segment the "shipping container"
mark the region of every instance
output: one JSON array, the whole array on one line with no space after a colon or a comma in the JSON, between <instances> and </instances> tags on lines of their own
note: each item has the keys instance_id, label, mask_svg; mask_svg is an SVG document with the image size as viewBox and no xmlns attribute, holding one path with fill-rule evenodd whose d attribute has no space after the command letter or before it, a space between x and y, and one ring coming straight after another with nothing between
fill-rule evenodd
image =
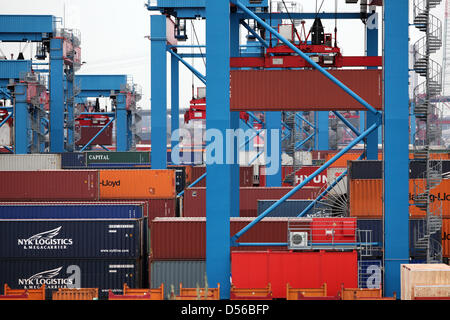
<instances>
[{"instance_id":1,"label":"shipping container","mask_svg":"<svg viewBox=\"0 0 450 320\"><path fill-rule=\"evenodd\" d=\"M113 129L114 123L112 123L104 129L104 126L91 126L93 125L85 126L78 126L80 131L80 138L74 143L78 146L82 146L86 145L90 142L90 146L100 145L104 145L109 146L113 144ZM90 141L98 134L98 135L91 143ZM103 130L99 135L98 133L102 130Z\"/></svg>"},{"instance_id":2,"label":"shipping container","mask_svg":"<svg viewBox=\"0 0 450 320\"><path fill-rule=\"evenodd\" d=\"M314 201L308 200L286 200L283 202L265 217L296 217ZM258 216L266 210L276 202L279 200L258 200ZM307 217L314 213L314 205L302 216ZM319 201L315 207L322 207Z\"/></svg>"},{"instance_id":3,"label":"shipping container","mask_svg":"<svg viewBox=\"0 0 450 320\"><path fill-rule=\"evenodd\" d=\"M358 284L358 275L357 252L353 251L340 252L336 251L302 252L270 251L248 251L244 252L231 252L231 268L232 284L241 288L261 288L266 287L270 282L272 289L273 298L286 298L286 290L287 284L294 288L319 288L326 282L329 296L336 296L341 289L342 285L348 288L357 288Z\"/></svg>"},{"instance_id":4,"label":"shipping container","mask_svg":"<svg viewBox=\"0 0 450 320\"><path fill-rule=\"evenodd\" d=\"M150 152L116 152L106 152L94 151L86 152L86 162L88 166L95 164L108 164L112 165L119 164L145 164L150 165Z\"/></svg>"},{"instance_id":5,"label":"shipping container","mask_svg":"<svg viewBox=\"0 0 450 320\"><path fill-rule=\"evenodd\" d=\"M366 179L362 180L351 180L349 186L349 198L350 216L357 217L381 217L383 210L383 180L375 179ZM430 199L432 206L435 201L441 201L442 207L442 213L444 217L450 217L450 187L450 179L443 179L440 184L430 191ZM414 195L423 191L425 186L424 180L414 179L409 179L409 203L411 204L409 208L410 217L415 218L423 218L425 215L425 211L413 205L414 203Z\"/></svg>"},{"instance_id":6,"label":"shipping container","mask_svg":"<svg viewBox=\"0 0 450 320\"><path fill-rule=\"evenodd\" d=\"M240 166L240 187L252 187L253 185L253 166ZM206 166L193 166L192 169L192 174L191 183L195 181L199 178L205 173L206 173ZM196 187L205 187L206 185L206 177L203 179L194 186Z\"/></svg>"},{"instance_id":7,"label":"shipping container","mask_svg":"<svg viewBox=\"0 0 450 320\"><path fill-rule=\"evenodd\" d=\"M280 199L290 191L293 187L254 187L250 188L244 187L240 189L240 217L256 217L258 214L258 200L263 200L267 199L271 200L276 199ZM183 208L183 217L206 217L206 188L196 187L185 189ZM314 187L304 187L289 198L292 200L314 200L317 196L320 188Z\"/></svg>"},{"instance_id":8,"label":"shipping container","mask_svg":"<svg viewBox=\"0 0 450 320\"><path fill-rule=\"evenodd\" d=\"M352 179L360 180L361 179L383 179L383 164L381 160L363 160L361 161L348 161L348 176ZM410 160L409 165L409 175L410 179L423 179L426 171L426 161L418 160ZM442 165L443 179L449 178L444 174L450 172L450 161L446 160L441 161ZM436 162L431 160L431 166L435 166Z\"/></svg>"},{"instance_id":9,"label":"shipping container","mask_svg":"<svg viewBox=\"0 0 450 320\"><path fill-rule=\"evenodd\" d=\"M150 284L152 289L159 288L163 283L164 287L164 299L168 299L173 289L174 295L180 295L180 282L182 286L188 288L194 288L201 287L205 288L206 272L206 261L202 260L188 260L166 261L151 260L150 265ZM208 287L217 287L217 284L207 283Z\"/></svg>"},{"instance_id":10,"label":"shipping container","mask_svg":"<svg viewBox=\"0 0 450 320\"><path fill-rule=\"evenodd\" d=\"M115 293L122 294L124 283L133 288L142 288L148 280L148 276L143 271L143 259L36 259L0 259L0 283L7 284L13 289L38 289L45 283L46 295L46 299L51 299L53 292L61 288L99 288L99 299L107 299L109 289Z\"/></svg>"},{"instance_id":11,"label":"shipping container","mask_svg":"<svg viewBox=\"0 0 450 320\"><path fill-rule=\"evenodd\" d=\"M39 201L77 200L81 201L88 200L99 200L98 172L93 170L50 170L48 171L4 171L0 172L1 179L0 182L0 200Z\"/></svg>"},{"instance_id":12,"label":"shipping container","mask_svg":"<svg viewBox=\"0 0 450 320\"><path fill-rule=\"evenodd\" d=\"M302 166L295 174L295 186L302 182L308 177L321 167L317 166ZM310 182L304 186L311 187L324 187L327 183L327 169L325 169ZM282 166L282 186L293 186L284 182L287 175L291 174L293 171L293 166ZM265 187L266 185L265 167L260 165L259 170L259 187Z\"/></svg>"},{"instance_id":13,"label":"shipping container","mask_svg":"<svg viewBox=\"0 0 450 320\"><path fill-rule=\"evenodd\" d=\"M86 168L86 153L78 152L67 152L59 154L61 155L61 165L62 169L81 169Z\"/></svg>"},{"instance_id":14,"label":"shipping container","mask_svg":"<svg viewBox=\"0 0 450 320\"><path fill-rule=\"evenodd\" d=\"M149 224L154 218L159 217L165 217L169 218L178 216L177 215L176 206L176 199L150 199L149 201L148 199L149 212L148 210Z\"/></svg>"},{"instance_id":15,"label":"shipping container","mask_svg":"<svg viewBox=\"0 0 450 320\"><path fill-rule=\"evenodd\" d=\"M0 219L109 219L128 219L141 218L147 216L147 209L144 202L131 202L127 203L115 202L0 202Z\"/></svg>"},{"instance_id":16,"label":"shipping container","mask_svg":"<svg viewBox=\"0 0 450 320\"><path fill-rule=\"evenodd\" d=\"M46 258L138 258L146 253L147 242L143 228L147 228L147 222L142 219L112 220L53 220L0 220L0 240L2 247L0 254L0 259L31 258L41 259Z\"/></svg>"},{"instance_id":17,"label":"shipping container","mask_svg":"<svg viewBox=\"0 0 450 320\"><path fill-rule=\"evenodd\" d=\"M444 258L450 258L450 218L444 218L442 222L442 233L441 237L442 249L442 254Z\"/></svg>"},{"instance_id":18,"label":"shipping container","mask_svg":"<svg viewBox=\"0 0 450 320\"><path fill-rule=\"evenodd\" d=\"M137 170L99 170L99 191L101 200L114 199L170 199L176 197L175 188L175 170Z\"/></svg>"},{"instance_id":19,"label":"shipping container","mask_svg":"<svg viewBox=\"0 0 450 320\"><path fill-rule=\"evenodd\" d=\"M26 154L22 155L16 154L4 154L0 156L0 170L5 171L22 171L45 170L56 170L61 169L61 156L58 154Z\"/></svg>"},{"instance_id":20,"label":"shipping container","mask_svg":"<svg viewBox=\"0 0 450 320\"><path fill-rule=\"evenodd\" d=\"M366 110L363 106L316 70L232 70L230 74L230 107L232 111L283 111L358 110ZM330 70L331 74L344 83L377 110L382 108L382 70Z\"/></svg>"},{"instance_id":21,"label":"shipping container","mask_svg":"<svg viewBox=\"0 0 450 320\"><path fill-rule=\"evenodd\" d=\"M206 218L155 218L150 224L151 247L150 254L153 260L202 260L206 259ZM288 224L288 218L264 218L239 238L238 243L254 243L261 242L282 243L285 245L279 246L263 246L259 247L247 246L232 247L231 251L256 250L265 250L269 249L278 250L287 250ZM251 218L231 218L230 223L230 237L231 237L255 219ZM296 220L301 222L306 228L309 224L310 219L301 219Z\"/></svg>"}]
</instances>

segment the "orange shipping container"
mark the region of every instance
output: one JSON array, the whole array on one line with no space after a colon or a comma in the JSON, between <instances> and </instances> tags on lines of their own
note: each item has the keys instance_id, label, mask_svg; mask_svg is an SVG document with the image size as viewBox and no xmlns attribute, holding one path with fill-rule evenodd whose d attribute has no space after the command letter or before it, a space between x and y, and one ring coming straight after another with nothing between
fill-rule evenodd
<instances>
[{"instance_id":1,"label":"orange shipping container","mask_svg":"<svg viewBox=\"0 0 450 320\"><path fill-rule=\"evenodd\" d=\"M350 217L381 217L383 210L383 180L379 179L355 180L350 180L349 189ZM441 200L442 206L442 213L444 217L450 217L450 179L444 179L436 188L432 189L430 196L431 203ZM410 217L415 218L423 218L425 215L425 211L420 209L416 206L412 205L414 203L413 198L414 194L423 190L424 180L414 179L409 180L409 189ZM415 186L418 186L418 191L415 191Z\"/></svg>"},{"instance_id":2,"label":"orange shipping container","mask_svg":"<svg viewBox=\"0 0 450 320\"><path fill-rule=\"evenodd\" d=\"M330 168L339 167L347 168L347 161L352 161L357 160L360 156L362 152L363 151L358 151L360 152L354 152L350 153L348 152L344 154L332 164L329 166ZM332 158L338 153L336 152L332 152L334 153L328 153L326 156L325 161L328 161ZM382 153L378 153L378 160L382 160Z\"/></svg>"},{"instance_id":3,"label":"orange shipping container","mask_svg":"<svg viewBox=\"0 0 450 320\"><path fill-rule=\"evenodd\" d=\"M143 169L131 170L99 170L99 183L100 199L168 199L175 198L176 194L175 185L176 185L175 176L175 170L147 170Z\"/></svg>"}]
</instances>

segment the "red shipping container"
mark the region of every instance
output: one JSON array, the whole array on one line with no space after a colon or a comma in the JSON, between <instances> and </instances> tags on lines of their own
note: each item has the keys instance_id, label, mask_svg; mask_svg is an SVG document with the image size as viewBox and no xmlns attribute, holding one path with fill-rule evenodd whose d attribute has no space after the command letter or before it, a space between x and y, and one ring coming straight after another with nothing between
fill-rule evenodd
<instances>
[{"instance_id":1,"label":"red shipping container","mask_svg":"<svg viewBox=\"0 0 450 320\"><path fill-rule=\"evenodd\" d=\"M294 111L367 110L363 106L317 70L232 70L231 74L230 91L230 111ZM382 70L346 69L348 70L330 70L330 73L373 107L379 110L382 109L383 88L382 83Z\"/></svg>"},{"instance_id":2,"label":"red shipping container","mask_svg":"<svg viewBox=\"0 0 450 320\"><path fill-rule=\"evenodd\" d=\"M280 199L290 191L292 187L245 187L240 189L240 217L256 217L257 215L258 200L267 200ZM185 190L184 196L183 217L206 217L206 188L194 187ZM304 200L310 200L316 198L320 189L316 187L303 187L289 199Z\"/></svg>"},{"instance_id":3,"label":"red shipping container","mask_svg":"<svg viewBox=\"0 0 450 320\"><path fill-rule=\"evenodd\" d=\"M339 252L335 251L322 251L316 252L270 251L263 252L259 251L236 252L232 252L231 257L231 262L232 284L239 288L262 288L267 287L268 283L271 283L273 298L286 298L286 287L287 283L294 288L320 288L325 282L327 285L327 296L334 296L340 291L342 283L347 288L358 288L358 264L356 251Z\"/></svg>"},{"instance_id":4,"label":"red shipping container","mask_svg":"<svg viewBox=\"0 0 450 320\"><path fill-rule=\"evenodd\" d=\"M240 169L240 187L252 187L253 185L253 166L241 166ZM195 181L203 175L206 171L206 166L193 166L192 169L192 177L191 182ZM203 179L194 186L196 187L205 187L206 185L206 177Z\"/></svg>"},{"instance_id":5,"label":"red shipping container","mask_svg":"<svg viewBox=\"0 0 450 320\"><path fill-rule=\"evenodd\" d=\"M155 218L150 224L151 246L151 258L155 260L206 260L206 218L198 218ZM237 240L241 243L270 242L275 243L287 243L288 218L264 218ZM251 222L254 218L230 218L230 237L235 234ZM272 247L253 247L249 246L235 247L230 248L232 251L259 250L275 249L278 250L288 250L287 245ZM302 222L306 229L312 220L305 218L295 219Z\"/></svg>"},{"instance_id":6,"label":"red shipping container","mask_svg":"<svg viewBox=\"0 0 450 320\"><path fill-rule=\"evenodd\" d=\"M297 185L321 167L318 166L304 166L298 170L295 175L296 182L295 185ZM309 183L305 186L312 187L324 187L327 183L327 170L325 169ZM265 167L260 165L259 170L259 187L265 187L266 185ZM293 170L293 166L282 166L282 182L286 177L287 175L291 174ZM291 186L291 185L283 182L282 186Z\"/></svg>"},{"instance_id":7,"label":"red shipping container","mask_svg":"<svg viewBox=\"0 0 450 320\"><path fill-rule=\"evenodd\" d=\"M36 200L40 201L65 200L78 200L82 201L87 200L99 200L98 173L96 170L46 170L44 171L2 171L0 174L0 200L7 200L31 201Z\"/></svg>"}]
</instances>

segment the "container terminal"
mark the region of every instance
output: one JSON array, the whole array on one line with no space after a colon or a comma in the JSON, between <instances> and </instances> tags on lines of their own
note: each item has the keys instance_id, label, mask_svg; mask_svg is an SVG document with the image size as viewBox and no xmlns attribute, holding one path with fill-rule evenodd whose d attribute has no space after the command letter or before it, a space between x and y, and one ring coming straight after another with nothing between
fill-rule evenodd
<instances>
[{"instance_id":1,"label":"container terminal","mask_svg":"<svg viewBox=\"0 0 450 320\"><path fill-rule=\"evenodd\" d=\"M88 11L84 2L57 1L37 2L0 0L0 259L0 300L450 300L450 0L148 0L144 3L95 0Z\"/></svg>"}]
</instances>

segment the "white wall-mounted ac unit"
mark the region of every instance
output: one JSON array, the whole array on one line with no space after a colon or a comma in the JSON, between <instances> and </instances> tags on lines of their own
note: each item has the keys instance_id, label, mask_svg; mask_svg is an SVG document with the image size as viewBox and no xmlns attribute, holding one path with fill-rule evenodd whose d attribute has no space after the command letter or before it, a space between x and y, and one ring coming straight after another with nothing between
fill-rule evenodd
<instances>
[{"instance_id":1,"label":"white wall-mounted ac unit","mask_svg":"<svg viewBox=\"0 0 450 320\"><path fill-rule=\"evenodd\" d=\"M289 237L289 248L292 249L303 249L308 247L308 232L299 232L295 231L297 232L290 232Z\"/></svg>"}]
</instances>

